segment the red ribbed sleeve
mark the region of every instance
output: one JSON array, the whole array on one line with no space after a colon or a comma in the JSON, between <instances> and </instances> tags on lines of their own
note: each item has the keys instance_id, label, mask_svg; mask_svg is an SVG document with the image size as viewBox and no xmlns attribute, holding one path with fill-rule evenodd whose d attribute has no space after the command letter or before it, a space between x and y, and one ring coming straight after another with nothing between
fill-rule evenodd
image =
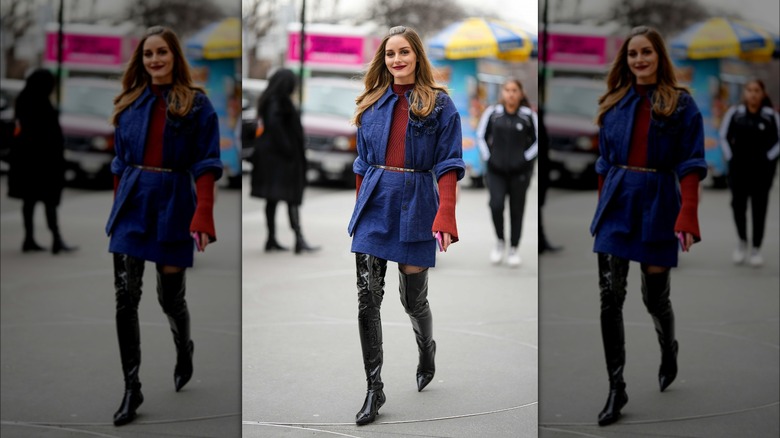
<instances>
[{"instance_id":1,"label":"red ribbed sleeve","mask_svg":"<svg viewBox=\"0 0 780 438\"><path fill-rule=\"evenodd\" d=\"M439 178L438 183L440 201L438 211L433 223L432 230L434 232L439 231L451 234L453 243L458 241L458 235L455 212L457 177L456 172L453 170L446 173Z\"/></svg>"},{"instance_id":2,"label":"red ribbed sleeve","mask_svg":"<svg viewBox=\"0 0 780 438\"><path fill-rule=\"evenodd\" d=\"M701 241L698 217L699 187L699 177L694 171L684 176L680 181L682 204L674 228L675 232L686 232L692 234L696 242Z\"/></svg>"},{"instance_id":3,"label":"red ribbed sleeve","mask_svg":"<svg viewBox=\"0 0 780 438\"><path fill-rule=\"evenodd\" d=\"M197 204L195 213L191 222L190 229L191 232L198 232L207 234L212 242L216 241L215 227L213 214L215 175L210 172L206 172L199 177L196 181Z\"/></svg>"},{"instance_id":4,"label":"red ribbed sleeve","mask_svg":"<svg viewBox=\"0 0 780 438\"><path fill-rule=\"evenodd\" d=\"M359 174L355 174L356 178L356 198L358 194L362 184L363 178L363 176Z\"/></svg>"}]
</instances>

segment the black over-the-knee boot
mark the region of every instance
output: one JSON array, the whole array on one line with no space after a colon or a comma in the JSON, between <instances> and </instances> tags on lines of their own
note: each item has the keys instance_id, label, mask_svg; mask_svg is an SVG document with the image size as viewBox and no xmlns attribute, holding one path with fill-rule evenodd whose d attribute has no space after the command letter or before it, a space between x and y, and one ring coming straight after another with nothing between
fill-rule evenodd
<instances>
[{"instance_id":1,"label":"black over-the-knee boot","mask_svg":"<svg viewBox=\"0 0 780 438\"><path fill-rule=\"evenodd\" d=\"M381 370L383 361L382 332L380 310L384 292L384 279L387 265L387 261L370 255L357 253L356 258L358 301L359 305L358 316L358 325L367 384L367 393L363 406L356 415L356 424L363 425L374 421L380 407L384 404L386 399L381 378Z\"/></svg>"},{"instance_id":2,"label":"black over-the-knee boot","mask_svg":"<svg viewBox=\"0 0 780 438\"><path fill-rule=\"evenodd\" d=\"M626 282L629 264L628 260L599 252L598 258L600 295L601 307L600 314L601 330L610 387L608 398L604 407L598 416L598 424L602 426L610 424L618 420L621 414L621 410L628 401L623 374L625 363L625 353L624 328L622 310L626 294Z\"/></svg>"},{"instance_id":3,"label":"black over-the-knee boot","mask_svg":"<svg viewBox=\"0 0 780 438\"><path fill-rule=\"evenodd\" d=\"M664 272L649 274L642 271L642 293L643 301L654 322L659 344L661 348L662 358L658 375L660 391L664 391L674 380L677 374L677 363L678 343L675 337L675 320L670 298L670 269Z\"/></svg>"},{"instance_id":4,"label":"black over-the-knee boot","mask_svg":"<svg viewBox=\"0 0 780 438\"><path fill-rule=\"evenodd\" d=\"M121 404L113 417L114 425L119 426L131 422L136 416L136 411L143 401L139 376L139 371L141 359L138 308L142 292L142 282L144 270L144 260L125 255L126 254L113 254L116 307L116 326L122 366L125 384L125 389Z\"/></svg>"},{"instance_id":5,"label":"black over-the-knee boot","mask_svg":"<svg viewBox=\"0 0 780 438\"><path fill-rule=\"evenodd\" d=\"M428 286L428 268L418 273L406 274L399 270L399 288L401 301L407 314L409 315L415 335L418 347L419 359L416 376L417 380L418 391L422 391L433 379L435 372L435 359L436 345L432 335L433 328L432 323L432 316L427 298Z\"/></svg>"},{"instance_id":6,"label":"black over-the-knee boot","mask_svg":"<svg viewBox=\"0 0 780 438\"><path fill-rule=\"evenodd\" d=\"M194 348L194 344L190 338L190 318L185 298L185 269L175 273L161 273L161 267L157 267L157 284L158 300L168 319L176 348L177 360L174 372L174 382L177 393L190 379L193 372L193 364L192 360Z\"/></svg>"}]
</instances>

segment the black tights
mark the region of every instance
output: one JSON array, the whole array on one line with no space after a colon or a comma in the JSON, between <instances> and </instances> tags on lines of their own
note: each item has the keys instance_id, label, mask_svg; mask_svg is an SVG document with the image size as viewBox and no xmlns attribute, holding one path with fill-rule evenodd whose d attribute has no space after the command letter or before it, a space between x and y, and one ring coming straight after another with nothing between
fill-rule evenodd
<instances>
[{"instance_id":1,"label":"black tights","mask_svg":"<svg viewBox=\"0 0 780 438\"><path fill-rule=\"evenodd\" d=\"M24 200L22 208L25 233L25 241L32 241L34 237L34 211L38 200ZM52 234L56 238L59 234L57 211L57 204L54 202L48 202L44 201L47 225Z\"/></svg>"}]
</instances>

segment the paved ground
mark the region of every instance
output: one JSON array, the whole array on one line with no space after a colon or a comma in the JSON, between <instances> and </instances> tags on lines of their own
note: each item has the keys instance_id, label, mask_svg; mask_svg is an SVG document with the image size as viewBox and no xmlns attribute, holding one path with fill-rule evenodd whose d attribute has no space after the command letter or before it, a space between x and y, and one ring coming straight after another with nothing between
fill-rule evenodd
<instances>
[{"instance_id":1,"label":"paved ground","mask_svg":"<svg viewBox=\"0 0 780 438\"><path fill-rule=\"evenodd\" d=\"M736 245L736 233L732 222L729 191L704 190L700 206L700 218L703 241L681 256L680 267L672 271L672 300L677 320L677 332L680 345L678 378L663 394L659 392L656 378L660 355L652 323L641 302L639 265L631 264L628 281L629 291L625 306L627 352L626 381L630 400L619 423L601 428L596 425L596 417L606 399L608 385L600 336L596 259L587 229L595 207L595 192L551 191L544 211L546 229L555 242L565 245L565 251L540 258L540 437L551 438L578 436L599 437L776 437L780 432L780 327L778 313L780 282L780 215L778 211L780 191L776 180L771 197L764 250L765 266L760 269L732 265L731 252Z\"/></svg>"},{"instance_id":2,"label":"paved ground","mask_svg":"<svg viewBox=\"0 0 780 438\"><path fill-rule=\"evenodd\" d=\"M525 263L518 269L490 265L487 256L494 242L485 190L462 189L457 213L461 240L438 258L437 267L430 272L430 299L434 320L434 335L438 345L436 378L422 393L417 393L415 379L417 352L409 320L398 301L397 265L389 263L383 312L385 360L383 375L387 401L375 423L357 428L353 421L366 393L358 333L354 258L346 231L355 196L352 190L309 188L302 211L305 235L311 243L323 246L319 253L297 256L290 253L267 254L262 251L266 235L263 201L243 196L243 437L307 436L390 437L537 437L537 295L536 184L530 188L521 251ZM292 244L284 207L276 216L282 244Z\"/></svg>"},{"instance_id":3,"label":"paved ground","mask_svg":"<svg viewBox=\"0 0 780 438\"><path fill-rule=\"evenodd\" d=\"M144 296L139 309L143 359L141 371L145 400L134 423L116 429L112 424L112 416L121 401L123 386L114 322L114 299L112 261L107 249L108 241L103 230L111 204L112 192L66 189L60 211L62 231L67 242L79 245L81 250L73 254L53 256L49 253L24 254L20 251L22 240L21 202L6 197L6 181L4 176L0 178L1 208L0 267L2 271L1 313L2 341L2 393L0 433L5 437L160 437L164 436L209 437L239 436L240 432L240 247L240 192L223 190L218 194L216 218L219 241L196 257L195 268L188 271L188 302L192 319L192 334L195 345L195 371L192 381L179 393L174 392L172 375L175 362L175 351L166 319L157 302L153 264L146 266ZM36 214L36 232L39 243L50 246L50 236L45 226L43 209L40 205Z\"/></svg>"}]
</instances>

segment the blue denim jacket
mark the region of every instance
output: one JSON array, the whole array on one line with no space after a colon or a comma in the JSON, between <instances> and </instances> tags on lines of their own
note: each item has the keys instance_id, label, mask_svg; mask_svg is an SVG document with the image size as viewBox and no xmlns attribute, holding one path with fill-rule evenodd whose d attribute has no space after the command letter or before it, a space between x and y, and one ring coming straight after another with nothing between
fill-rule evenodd
<instances>
[{"instance_id":1,"label":"blue denim jacket","mask_svg":"<svg viewBox=\"0 0 780 438\"><path fill-rule=\"evenodd\" d=\"M216 180L221 176L223 167L220 158L218 118L212 104L204 94L198 93L191 111L185 117L175 117L168 115L164 129L163 146L163 168L173 169L173 172L163 172L160 189L165 203L145 207L159 209L157 228L157 240L163 242L173 242L191 239L189 229L196 205L195 179L205 172L214 172ZM111 164L111 172L120 177L115 199L106 227L106 232L109 236L119 226L143 227L143 224L130 224L119 219L123 214L123 207L130 197L146 197L137 186L136 182L148 172L132 166L142 164L148 128L155 98L153 93L148 87L131 105L120 114L115 133L115 147L116 155ZM131 215L136 218L145 215ZM167 100L167 89L164 94Z\"/></svg>"},{"instance_id":2,"label":"blue denim jacket","mask_svg":"<svg viewBox=\"0 0 780 438\"><path fill-rule=\"evenodd\" d=\"M643 207L642 225L641 229L643 242L657 242L675 239L674 226L681 204L678 180L690 172L698 172L700 180L706 176L707 166L704 156L704 140L702 116L692 96L684 92L680 94L675 112L670 117L659 119L652 115L649 129L647 167L659 171L645 173L644 193L624 194L621 182L629 171L614 165L627 165L636 108L641 99L632 86L625 97L605 114L599 136L600 156L596 163L596 171L605 178L595 214L589 230L593 236L603 227L629 227L631 222L629 212L608 223L601 220L612 206L610 202L619 193L624 196L641 196Z\"/></svg>"},{"instance_id":3,"label":"blue denim jacket","mask_svg":"<svg viewBox=\"0 0 780 438\"><path fill-rule=\"evenodd\" d=\"M403 189L403 205L407 207L400 210L400 217L393 217L395 213L393 206L385 206L389 220L400 220L400 239L404 242L432 241L431 229L438 209L439 200L435 182L448 171L455 169L459 180L465 175L465 164L462 159L462 141L460 116L449 96L441 91L437 96L434 109L430 115L421 119L410 113L405 140L405 167L425 171L404 173L407 181ZM398 98L390 86L382 97L362 114L361 123L357 133L357 157L353 165L354 172L364 177L347 231L352 235L355 227L360 218L367 201L372 195L383 172L391 172L372 165L384 165L394 106ZM404 95L410 100L411 90Z\"/></svg>"}]
</instances>

